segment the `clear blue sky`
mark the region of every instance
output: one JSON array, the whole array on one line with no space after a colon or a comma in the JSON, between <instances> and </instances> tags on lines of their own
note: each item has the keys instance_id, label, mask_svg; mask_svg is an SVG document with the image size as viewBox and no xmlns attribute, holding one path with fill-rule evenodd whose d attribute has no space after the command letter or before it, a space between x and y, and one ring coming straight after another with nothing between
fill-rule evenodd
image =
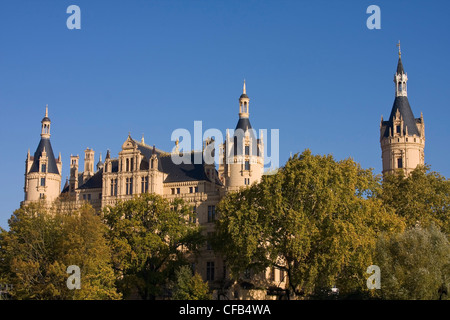
<instances>
[{"instance_id":1,"label":"clear blue sky","mask_svg":"<svg viewBox=\"0 0 450 320\"><path fill-rule=\"evenodd\" d=\"M168 151L172 149L171 132L178 127L193 130L194 120L203 120L203 128L234 128L238 118L238 100L245 77L250 100L250 116L253 128L280 129L280 164L284 163L291 154L310 148L314 154L332 154L337 160L351 157L365 168L373 168L375 173L381 172L381 152L379 142L379 124L381 116L388 117L394 100L393 78L397 62L397 41L401 39L403 63L409 78L408 97L415 116L424 114L426 134L425 161L446 177L450 176L449 120L450 26L450 1L270 1L232 0L100 1L84 0L32 1L2 0L0 6L0 108L2 122L0 128L0 178L0 226L6 228L7 220L23 199L24 169L27 149L33 154L40 140L40 123L47 103L52 124L51 139L55 156L61 151L63 162L63 185L68 174L70 154L79 154L81 159L87 146L105 155L108 148L116 156L129 131L136 140L144 133L146 143ZM381 7L381 30L368 30L366 8L373 3ZM81 9L81 30L68 30L66 7L76 3Z\"/></svg>"}]
</instances>

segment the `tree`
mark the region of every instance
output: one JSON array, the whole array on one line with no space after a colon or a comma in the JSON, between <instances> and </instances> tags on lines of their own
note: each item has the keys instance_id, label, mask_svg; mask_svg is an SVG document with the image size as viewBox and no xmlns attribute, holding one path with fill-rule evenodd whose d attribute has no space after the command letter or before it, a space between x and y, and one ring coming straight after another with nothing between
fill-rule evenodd
<instances>
[{"instance_id":1,"label":"tree","mask_svg":"<svg viewBox=\"0 0 450 320\"><path fill-rule=\"evenodd\" d=\"M178 198L171 203L157 194L145 194L136 197L131 200L119 202L113 207L107 207L104 211L105 224L109 227L108 237L109 243L113 251L114 269L119 279L118 286L125 295L129 295L136 289L141 299L154 299L163 293L170 280L174 279L175 271L179 266L187 263L187 255L196 253L199 247L204 241L198 226L190 221L189 216L193 214L191 207Z\"/></svg>"},{"instance_id":2,"label":"tree","mask_svg":"<svg viewBox=\"0 0 450 320\"><path fill-rule=\"evenodd\" d=\"M104 237L105 228L101 220L89 205L84 206L77 211L63 214L49 210L43 203L33 203L17 209L9 220L10 231L1 230L0 239L0 267L8 282L14 286L11 295L15 299L117 299L121 297L114 288L114 277L110 263L111 257ZM66 282L69 275L66 271L69 265L77 265L81 270L81 290L68 290Z\"/></svg>"},{"instance_id":3,"label":"tree","mask_svg":"<svg viewBox=\"0 0 450 320\"><path fill-rule=\"evenodd\" d=\"M201 277L197 272L192 276L192 271L190 267L186 265L179 267L175 274L176 278L173 294L173 299L178 300L210 300L211 298L209 291L208 283L203 282Z\"/></svg>"},{"instance_id":4,"label":"tree","mask_svg":"<svg viewBox=\"0 0 450 320\"><path fill-rule=\"evenodd\" d=\"M398 215L405 218L409 227L414 226L418 221L424 227L428 226L433 223L440 227L442 231L448 235L450 234L450 181L436 172L430 172L429 166L424 166L415 168L407 178L401 170L398 173L385 176L382 185L383 188L380 196L384 204L393 208Z\"/></svg>"},{"instance_id":5,"label":"tree","mask_svg":"<svg viewBox=\"0 0 450 320\"><path fill-rule=\"evenodd\" d=\"M300 155L296 154L274 175L264 176L261 182L238 192L227 195L218 205L219 218L216 224L216 240L213 247L226 257L233 278L237 279L241 273L248 269L257 273L264 271L268 267L275 267L287 273L290 295L308 297L319 297L321 293L328 290L335 285L339 288L341 296L358 291L367 292L365 271L372 262L372 256L377 235L383 232L393 233L403 230L404 224L402 220L384 208L377 195L380 191L380 183L370 170L361 170L360 165L349 159L337 162L330 156L314 156L307 150Z\"/></svg>"},{"instance_id":6,"label":"tree","mask_svg":"<svg viewBox=\"0 0 450 320\"><path fill-rule=\"evenodd\" d=\"M381 285L380 296L385 299L391 299L414 300L449 299L450 279L450 244L445 234L441 232L432 222L426 229L419 226L413 227L403 233L390 237L382 237L377 241L375 263L380 267L381 273Z\"/></svg>"}]
</instances>

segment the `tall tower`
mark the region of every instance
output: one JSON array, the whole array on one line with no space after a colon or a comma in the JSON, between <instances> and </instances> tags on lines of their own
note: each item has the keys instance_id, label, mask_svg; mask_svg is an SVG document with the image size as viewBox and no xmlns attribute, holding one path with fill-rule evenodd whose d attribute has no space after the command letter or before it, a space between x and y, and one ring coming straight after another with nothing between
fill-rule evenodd
<instances>
[{"instance_id":1,"label":"tall tower","mask_svg":"<svg viewBox=\"0 0 450 320\"><path fill-rule=\"evenodd\" d=\"M95 172L94 169L94 155L95 153L93 149L87 148L85 151L84 163L83 182L83 183L87 181L89 178L93 176Z\"/></svg>"},{"instance_id":2,"label":"tall tower","mask_svg":"<svg viewBox=\"0 0 450 320\"><path fill-rule=\"evenodd\" d=\"M50 130L51 122L48 116L48 106L46 106L45 115L41 122L41 139L33 157L28 151L26 162L25 179L25 188L24 186L25 195L24 202L37 201L41 199L44 199L50 202L56 199L59 195L61 191L61 175L62 165L61 156L55 159L50 141Z\"/></svg>"},{"instance_id":3,"label":"tall tower","mask_svg":"<svg viewBox=\"0 0 450 320\"><path fill-rule=\"evenodd\" d=\"M255 182L259 182L263 174L264 166L264 148L262 139L257 139L256 132L251 126L249 118L249 103L250 99L246 93L246 85L244 80L243 92L239 98L239 119L234 132L231 136L228 129L225 141L220 147L220 151L219 177L225 185L227 191L237 191L239 188L251 185Z\"/></svg>"},{"instance_id":4,"label":"tall tower","mask_svg":"<svg viewBox=\"0 0 450 320\"><path fill-rule=\"evenodd\" d=\"M395 90L395 100L388 121L384 121L382 116L380 126L380 142L382 151L383 175L395 172L398 169L403 169L406 175L407 175L419 165L424 165L424 159L425 133L423 115L415 119L407 97L407 85L408 77L404 70L401 58L400 42L398 43L399 53L397 70L394 76Z\"/></svg>"}]
</instances>

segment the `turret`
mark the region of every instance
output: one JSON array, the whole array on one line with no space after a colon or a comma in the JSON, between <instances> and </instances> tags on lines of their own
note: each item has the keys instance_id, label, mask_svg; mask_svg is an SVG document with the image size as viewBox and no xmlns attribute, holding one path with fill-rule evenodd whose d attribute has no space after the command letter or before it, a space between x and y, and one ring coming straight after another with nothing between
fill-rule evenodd
<instances>
[{"instance_id":1,"label":"turret","mask_svg":"<svg viewBox=\"0 0 450 320\"><path fill-rule=\"evenodd\" d=\"M408 78L403 66L399 42L399 57L397 66L397 70L394 76L395 90L395 99L389 118L386 122L381 117L380 128L380 141L382 152L383 174L392 173L401 168L407 175L418 166L424 164L424 154L425 136L423 115L419 118L414 118L414 116L408 100L407 89L407 84Z\"/></svg>"}]
</instances>

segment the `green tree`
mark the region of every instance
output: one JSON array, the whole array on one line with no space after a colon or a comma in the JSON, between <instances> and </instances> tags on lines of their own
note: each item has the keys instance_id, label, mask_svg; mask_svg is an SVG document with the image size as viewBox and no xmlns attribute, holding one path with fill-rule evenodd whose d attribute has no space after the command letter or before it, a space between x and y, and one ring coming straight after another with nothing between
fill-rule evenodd
<instances>
[{"instance_id":1,"label":"green tree","mask_svg":"<svg viewBox=\"0 0 450 320\"><path fill-rule=\"evenodd\" d=\"M171 203L166 199L154 194L144 194L127 201L119 202L113 207L107 207L104 211L104 218L109 230L108 235L109 243L113 251L114 270L119 278L118 285L121 291L128 297L135 289L142 299L154 299L163 293L170 280L174 279L175 271L179 266L187 263L187 256L197 253L198 248L204 241L198 226L188 220L193 211L191 207L178 198Z\"/></svg>"},{"instance_id":2,"label":"green tree","mask_svg":"<svg viewBox=\"0 0 450 320\"><path fill-rule=\"evenodd\" d=\"M190 266L184 265L177 270L175 274L176 278L173 293L173 299L178 300L210 300L211 298L209 291L208 283L203 282L202 277L196 272L193 276Z\"/></svg>"},{"instance_id":3,"label":"green tree","mask_svg":"<svg viewBox=\"0 0 450 320\"><path fill-rule=\"evenodd\" d=\"M95 211L87 205L74 212L63 214L48 211L43 203L33 203L17 209L9 220L10 231L2 230L0 236L0 267L6 281L14 286L11 295L15 299L117 299L121 297L114 288L114 277L110 263L111 259L110 252L104 237L105 229L100 218L95 215ZM66 283L69 276L66 272L68 265L78 265L81 270L81 290L68 290Z\"/></svg>"},{"instance_id":4,"label":"green tree","mask_svg":"<svg viewBox=\"0 0 450 320\"><path fill-rule=\"evenodd\" d=\"M376 248L375 263L380 267L381 275L381 283L380 296L385 299L411 299L415 300L448 299L450 286L450 244L446 236L433 223L426 228L418 226L409 229L403 233L390 237L382 237L378 240Z\"/></svg>"},{"instance_id":5,"label":"green tree","mask_svg":"<svg viewBox=\"0 0 450 320\"><path fill-rule=\"evenodd\" d=\"M213 247L226 257L233 278L237 279L241 273L248 269L257 273L263 271L268 267L276 267L287 272L289 288L289 294L306 297L316 297L336 284L342 296L356 291L367 292L365 271L371 263L376 239L381 232L393 233L403 230L404 222L390 211L385 210L377 196L380 189L379 181L370 170L361 170L360 165L349 159L337 162L330 156L313 156L308 149L300 155L296 154L275 175L263 176L262 182L227 196L218 204L219 219L216 224L216 240Z\"/></svg>"},{"instance_id":6,"label":"green tree","mask_svg":"<svg viewBox=\"0 0 450 320\"><path fill-rule=\"evenodd\" d=\"M440 227L442 231L448 235L450 234L450 181L436 172L430 172L430 167L425 166L414 169L406 178L401 169L397 174L387 175L382 182L383 190L380 194L384 204L393 208L398 215L405 218L408 226L414 226L418 221L423 227L428 226L433 223Z\"/></svg>"}]
</instances>

